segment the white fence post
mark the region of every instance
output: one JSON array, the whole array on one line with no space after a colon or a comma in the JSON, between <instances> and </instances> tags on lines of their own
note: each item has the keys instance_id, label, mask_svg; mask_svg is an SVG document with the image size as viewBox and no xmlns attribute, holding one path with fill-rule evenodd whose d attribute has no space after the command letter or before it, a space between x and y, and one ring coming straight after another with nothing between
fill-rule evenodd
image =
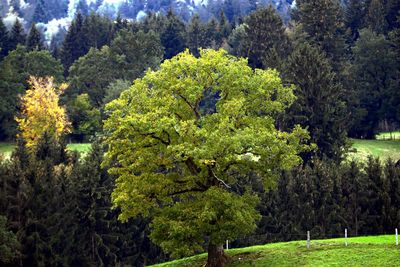
<instances>
[{"instance_id":1,"label":"white fence post","mask_svg":"<svg viewBox=\"0 0 400 267\"><path fill-rule=\"evenodd\" d=\"M229 250L229 242L230 241L226 240L226 250Z\"/></svg>"},{"instance_id":2,"label":"white fence post","mask_svg":"<svg viewBox=\"0 0 400 267\"><path fill-rule=\"evenodd\" d=\"M347 227L345 230L345 246L347 247L348 246L347 237Z\"/></svg>"},{"instance_id":3,"label":"white fence post","mask_svg":"<svg viewBox=\"0 0 400 267\"><path fill-rule=\"evenodd\" d=\"M307 231L307 249L311 248L310 247L310 231Z\"/></svg>"},{"instance_id":4,"label":"white fence post","mask_svg":"<svg viewBox=\"0 0 400 267\"><path fill-rule=\"evenodd\" d=\"M396 227L395 232L396 241L396 245L397 247L399 243L398 236L398 230Z\"/></svg>"}]
</instances>

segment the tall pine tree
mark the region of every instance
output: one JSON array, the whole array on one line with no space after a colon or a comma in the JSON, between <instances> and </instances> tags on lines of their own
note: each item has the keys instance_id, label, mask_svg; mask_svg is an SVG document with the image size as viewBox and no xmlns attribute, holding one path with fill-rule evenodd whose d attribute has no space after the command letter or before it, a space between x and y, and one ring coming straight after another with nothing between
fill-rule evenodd
<instances>
[{"instance_id":1,"label":"tall pine tree","mask_svg":"<svg viewBox=\"0 0 400 267\"><path fill-rule=\"evenodd\" d=\"M33 23L29 32L26 45L28 50L30 51L35 50L43 50L44 48L43 41L42 43L42 38L41 34L36 27L35 23Z\"/></svg>"}]
</instances>

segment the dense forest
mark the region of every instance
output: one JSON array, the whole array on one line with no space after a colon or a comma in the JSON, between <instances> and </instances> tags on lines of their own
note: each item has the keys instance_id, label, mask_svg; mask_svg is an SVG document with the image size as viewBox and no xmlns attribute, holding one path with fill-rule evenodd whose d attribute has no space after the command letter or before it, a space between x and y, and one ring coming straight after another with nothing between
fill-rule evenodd
<instances>
[{"instance_id":1,"label":"dense forest","mask_svg":"<svg viewBox=\"0 0 400 267\"><path fill-rule=\"evenodd\" d=\"M229 13L222 7L209 16L199 13L185 17L171 8L159 13L150 12L140 21L126 19L123 11L114 19L97 13L78 10L66 32L48 43L34 22L27 31L18 19L8 29L0 18L0 142L16 142L17 146L10 158L2 157L0 163L0 266L141 266L168 260L171 256L166 244L154 244L161 236L150 235L151 220L145 216L117 220L122 208L111 197L121 173L110 171L115 166L123 165L118 157L104 159L110 153L107 138L114 127L103 123L112 117L109 107L130 94L120 94L132 86L133 81L160 69L160 64L173 64L175 56L187 50L196 58L203 58L205 49L223 49L233 56L246 59L252 69L275 69L283 85L291 88L296 98L284 112L271 111L276 129L287 132L299 126L308 131L307 148L300 151L301 165L275 172L278 178L265 191L259 173L243 167L248 173L233 172L239 177L228 188L243 197L249 188L258 195L257 211L261 214L254 232L230 241L237 247L276 241L303 239L306 231L311 231L313 236L322 238L340 236L345 227L351 236L390 233L400 224L400 165L392 160L386 162L370 157L366 163L346 160L351 138L374 139L378 132L400 129L400 2L396 0L322 0L297 0L288 18L272 6L254 6L245 13ZM32 143L22 122L27 111L23 96L35 85L33 77L53 77L59 91L60 106L65 107L65 119L68 129L58 138L46 131ZM220 96L209 93L200 104L205 115L213 113ZM91 149L85 156L69 151L65 145L70 142L91 142ZM192 254L189 250L172 256ZM271 95L272 99L278 101L280 95ZM207 169L215 163L206 162ZM169 173L161 167L160 173ZM203 242L200 249L207 248Z\"/></svg>"}]
</instances>

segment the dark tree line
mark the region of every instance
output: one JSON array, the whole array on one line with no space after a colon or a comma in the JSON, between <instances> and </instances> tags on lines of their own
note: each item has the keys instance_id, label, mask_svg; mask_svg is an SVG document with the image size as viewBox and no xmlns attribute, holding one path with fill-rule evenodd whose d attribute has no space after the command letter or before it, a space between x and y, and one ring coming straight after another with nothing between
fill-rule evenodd
<instances>
[{"instance_id":1,"label":"dark tree line","mask_svg":"<svg viewBox=\"0 0 400 267\"><path fill-rule=\"evenodd\" d=\"M111 210L111 195L114 177L108 174L107 170L100 167L103 158L104 150L98 142L93 143L92 148L85 157L81 159L74 153L67 151L64 142L56 142L45 135L33 152L27 149L23 141L19 141L18 146L9 160L2 160L0 166L0 201L1 231L11 231L15 236L9 235L3 244L5 256L0 258L0 265L5 266L113 266L121 265L140 266L161 260L165 258L161 251L150 242L146 234L148 225L145 220L138 218L124 223L117 220L118 210ZM5 216L7 223L2 222Z\"/></svg>"},{"instance_id":2,"label":"dark tree line","mask_svg":"<svg viewBox=\"0 0 400 267\"><path fill-rule=\"evenodd\" d=\"M349 161L338 166L335 162L327 160L318 160L304 166L296 168L291 171L283 173L275 189L261 193L262 199L259 207L262 217L254 234L234 242L233 246L245 246L275 241L305 240L307 231L311 232L312 238L344 237L344 229L348 229L349 236L388 234L393 234L395 228L399 228L400 220L400 213L398 209L400 198L400 166L390 159L383 163L378 159L370 157L366 162ZM257 179L253 178L251 182L257 191Z\"/></svg>"}]
</instances>

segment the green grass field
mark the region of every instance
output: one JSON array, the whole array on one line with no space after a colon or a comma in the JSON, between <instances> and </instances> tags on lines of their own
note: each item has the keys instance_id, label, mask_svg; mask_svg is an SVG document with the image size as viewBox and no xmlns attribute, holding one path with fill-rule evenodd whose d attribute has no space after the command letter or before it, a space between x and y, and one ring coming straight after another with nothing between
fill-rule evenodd
<instances>
[{"instance_id":1,"label":"green grass field","mask_svg":"<svg viewBox=\"0 0 400 267\"><path fill-rule=\"evenodd\" d=\"M349 154L349 159L355 159L363 161L367 159L368 155L371 155L375 157L380 157L383 161L390 157L395 160L400 160L400 131L399 133L399 140L367 140L353 139L351 140L353 144L351 151ZM90 148L90 144L86 143L80 144L74 143L68 145L68 149L82 153L80 154L85 154ZM0 153L4 154L8 158L10 156L13 149L14 149L15 145L8 143L0 143Z\"/></svg>"},{"instance_id":2,"label":"green grass field","mask_svg":"<svg viewBox=\"0 0 400 267\"><path fill-rule=\"evenodd\" d=\"M348 238L348 247L345 246L344 238L311 241L311 249L306 249L306 241L296 241L284 243L276 243L259 246L227 250L232 259L228 267L239 267L288 266L378 266L383 267L396 266L400 266L400 246L395 246L395 239L394 235L387 236L363 237ZM206 261L207 255L203 254L196 256L162 264L154 265L154 267L198 267L203 266Z\"/></svg>"},{"instance_id":3,"label":"green grass field","mask_svg":"<svg viewBox=\"0 0 400 267\"><path fill-rule=\"evenodd\" d=\"M376 139L381 140L400 140L400 131L395 131L393 132L383 132L376 135Z\"/></svg>"},{"instance_id":4,"label":"green grass field","mask_svg":"<svg viewBox=\"0 0 400 267\"><path fill-rule=\"evenodd\" d=\"M88 152L91 146L91 144L89 143L73 143L67 145L67 148L72 151L76 151L82 154L83 155ZM10 156L15 147L15 145L11 143L0 143L0 153L4 155L7 159Z\"/></svg>"},{"instance_id":5,"label":"green grass field","mask_svg":"<svg viewBox=\"0 0 400 267\"><path fill-rule=\"evenodd\" d=\"M349 158L365 161L370 154L375 157L379 157L381 160L385 160L390 157L395 160L400 160L400 140L392 140L388 141L382 140L369 140L351 139L353 144L351 153L349 153Z\"/></svg>"}]
</instances>

